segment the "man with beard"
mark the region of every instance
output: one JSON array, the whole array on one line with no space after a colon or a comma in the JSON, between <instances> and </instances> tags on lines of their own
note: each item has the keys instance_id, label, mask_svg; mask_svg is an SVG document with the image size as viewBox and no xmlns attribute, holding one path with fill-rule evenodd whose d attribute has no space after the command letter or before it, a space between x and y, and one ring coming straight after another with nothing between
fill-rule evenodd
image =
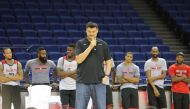
<instances>
[{"instance_id":1,"label":"man with beard","mask_svg":"<svg viewBox=\"0 0 190 109\"><path fill-rule=\"evenodd\" d=\"M183 63L184 61L184 54L181 52L180 52L176 54L176 63L170 66L169 69L169 73L171 77L172 82L172 86L171 91L172 89L173 95L174 109L189 109L189 87L188 87L190 75L190 70L189 66Z\"/></svg>"},{"instance_id":2,"label":"man with beard","mask_svg":"<svg viewBox=\"0 0 190 109\"><path fill-rule=\"evenodd\" d=\"M50 72L54 71L53 72L54 79L52 84L51 85L53 88L54 89L55 89L57 85L56 81L57 83L57 77L56 66L54 62L50 60L47 60L47 54L45 48L41 47L39 49L38 47L37 54L37 58L33 59L27 61L25 68L24 77L25 83L24 87L27 88L30 84L33 85L50 85L50 80L50 76L49 78ZM33 73L32 74L32 80L30 83L29 78L29 72Z\"/></svg>"},{"instance_id":3,"label":"man with beard","mask_svg":"<svg viewBox=\"0 0 190 109\"><path fill-rule=\"evenodd\" d=\"M0 82L2 85L2 109L11 109L11 103L13 103L14 107L14 109L20 109L21 100L20 91L20 82L18 81L22 80L23 76L22 66L21 63L16 60L15 61L12 57L12 50L9 48L4 48L3 51L3 55L5 59L1 61L0 66Z\"/></svg>"},{"instance_id":4,"label":"man with beard","mask_svg":"<svg viewBox=\"0 0 190 109\"><path fill-rule=\"evenodd\" d=\"M69 44L67 48L67 55L59 58L58 61L57 68L58 74L61 78L60 85L59 83L60 96L62 104L62 109L74 109L75 107L76 85L76 75L77 63L75 59L76 59L75 56L75 45L73 44Z\"/></svg>"},{"instance_id":5,"label":"man with beard","mask_svg":"<svg viewBox=\"0 0 190 109\"><path fill-rule=\"evenodd\" d=\"M158 47L152 47L151 51L152 57L151 59L150 59L145 62L144 71L146 72L147 80L147 88L148 98L148 102L149 106L154 106L158 108L156 109L162 109L167 108L166 99L164 88L164 79L166 75L167 67L167 65L165 59L161 58L158 57L159 51Z\"/></svg>"}]
</instances>

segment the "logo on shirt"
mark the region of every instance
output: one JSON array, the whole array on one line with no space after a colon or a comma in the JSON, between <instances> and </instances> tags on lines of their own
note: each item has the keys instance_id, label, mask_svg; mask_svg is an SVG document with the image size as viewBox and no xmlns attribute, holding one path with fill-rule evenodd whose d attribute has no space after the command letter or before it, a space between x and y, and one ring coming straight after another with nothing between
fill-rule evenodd
<instances>
[{"instance_id":1,"label":"logo on shirt","mask_svg":"<svg viewBox=\"0 0 190 109\"><path fill-rule=\"evenodd\" d=\"M134 75L134 69L130 67L128 68L127 68L123 70L123 74L124 76L133 77Z\"/></svg>"},{"instance_id":2,"label":"logo on shirt","mask_svg":"<svg viewBox=\"0 0 190 109\"><path fill-rule=\"evenodd\" d=\"M33 70L34 73L41 73L48 72L48 68L49 70L48 66L41 65L39 66L35 66Z\"/></svg>"},{"instance_id":3,"label":"logo on shirt","mask_svg":"<svg viewBox=\"0 0 190 109\"><path fill-rule=\"evenodd\" d=\"M186 75L187 73L187 71L185 70L176 70L176 76L181 77L182 75Z\"/></svg>"}]
</instances>

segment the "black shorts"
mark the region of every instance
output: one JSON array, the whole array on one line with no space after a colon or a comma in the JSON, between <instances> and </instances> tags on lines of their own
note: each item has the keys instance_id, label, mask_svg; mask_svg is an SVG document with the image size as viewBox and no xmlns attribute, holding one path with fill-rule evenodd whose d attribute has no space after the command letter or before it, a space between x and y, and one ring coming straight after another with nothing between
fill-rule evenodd
<instances>
[{"instance_id":1,"label":"black shorts","mask_svg":"<svg viewBox=\"0 0 190 109\"><path fill-rule=\"evenodd\" d=\"M2 86L2 109L11 109L11 103L13 103L14 107L14 109L20 109L21 105L21 101L20 90L20 86L3 85Z\"/></svg>"},{"instance_id":2,"label":"black shorts","mask_svg":"<svg viewBox=\"0 0 190 109\"><path fill-rule=\"evenodd\" d=\"M76 90L60 90L60 96L62 105L69 105L69 107L75 108L75 102L76 94Z\"/></svg>"},{"instance_id":3,"label":"black shorts","mask_svg":"<svg viewBox=\"0 0 190 109\"><path fill-rule=\"evenodd\" d=\"M121 90L122 105L123 109L134 108L138 108L139 107L138 96L138 90L133 88L125 88Z\"/></svg>"},{"instance_id":4,"label":"black shorts","mask_svg":"<svg viewBox=\"0 0 190 109\"><path fill-rule=\"evenodd\" d=\"M174 109L189 109L189 94L179 93L177 93L173 92L173 97Z\"/></svg>"},{"instance_id":5,"label":"black shorts","mask_svg":"<svg viewBox=\"0 0 190 109\"><path fill-rule=\"evenodd\" d=\"M106 85L106 106L114 105L113 104L112 91L112 90L109 85Z\"/></svg>"},{"instance_id":6,"label":"black shorts","mask_svg":"<svg viewBox=\"0 0 190 109\"><path fill-rule=\"evenodd\" d=\"M157 109L163 108L167 108L166 98L165 94L165 90L161 88L160 89L157 85L156 87L158 90L160 94L160 96L158 97L155 96L152 86L149 84L147 86L148 100L148 102L149 106L153 106L157 107Z\"/></svg>"}]
</instances>

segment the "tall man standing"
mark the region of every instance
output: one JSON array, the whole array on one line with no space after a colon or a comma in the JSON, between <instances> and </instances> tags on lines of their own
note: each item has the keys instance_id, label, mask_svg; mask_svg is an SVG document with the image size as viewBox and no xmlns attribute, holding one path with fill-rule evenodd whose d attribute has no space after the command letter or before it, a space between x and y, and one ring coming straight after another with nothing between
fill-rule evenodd
<instances>
[{"instance_id":1,"label":"tall man standing","mask_svg":"<svg viewBox=\"0 0 190 109\"><path fill-rule=\"evenodd\" d=\"M22 80L23 76L22 66L21 63L16 60L15 61L12 57L12 50L9 48L4 48L3 50L3 54L5 59L1 61L0 66L0 83L2 83L2 109L11 109L11 103L13 103L14 107L14 109L20 109L21 100L20 91L20 82L18 81Z\"/></svg>"},{"instance_id":2,"label":"tall man standing","mask_svg":"<svg viewBox=\"0 0 190 109\"><path fill-rule=\"evenodd\" d=\"M171 91L172 89L173 95L174 109L189 109L189 85L188 87L190 75L190 70L189 66L183 63L184 61L184 54L181 52L180 52L176 54L176 63L170 66L169 69L169 73L171 77L172 82L172 86Z\"/></svg>"},{"instance_id":3,"label":"tall man standing","mask_svg":"<svg viewBox=\"0 0 190 109\"><path fill-rule=\"evenodd\" d=\"M152 56L153 57L145 62L144 70L146 73L147 78L148 82L147 88L148 96L148 103L150 106L154 106L158 108L156 109L163 109L167 108L166 99L164 88L164 79L166 75L167 67L167 65L165 59L161 58L158 57L159 51L158 47L152 47L151 52Z\"/></svg>"},{"instance_id":4,"label":"tall man standing","mask_svg":"<svg viewBox=\"0 0 190 109\"><path fill-rule=\"evenodd\" d=\"M90 97L92 98L94 108L99 109L106 109L106 87L105 83L108 81L111 68L112 65L111 58L109 50L107 43L97 37L98 31L99 31L97 23L89 22L86 25L86 33L87 37L77 41L76 46L76 60L78 64L77 73L77 77L76 96L76 108L79 109L86 109L89 101ZM104 60L106 64L106 71L104 72L103 64Z\"/></svg>"}]
</instances>

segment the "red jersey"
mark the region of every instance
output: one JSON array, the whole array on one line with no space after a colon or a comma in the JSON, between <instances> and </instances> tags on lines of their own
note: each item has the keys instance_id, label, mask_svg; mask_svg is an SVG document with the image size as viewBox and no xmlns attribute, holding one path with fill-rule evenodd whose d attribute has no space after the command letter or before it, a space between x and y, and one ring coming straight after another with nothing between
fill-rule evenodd
<instances>
[{"instance_id":1,"label":"red jersey","mask_svg":"<svg viewBox=\"0 0 190 109\"><path fill-rule=\"evenodd\" d=\"M170 76L176 76L181 77L179 76L186 75L188 77L190 77L190 68L189 66L184 64L182 65L181 65L174 64L169 67L169 72ZM189 89L188 84L182 81L178 81L180 82L172 82L172 89L171 87L172 92L182 93L189 94Z\"/></svg>"}]
</instances>

